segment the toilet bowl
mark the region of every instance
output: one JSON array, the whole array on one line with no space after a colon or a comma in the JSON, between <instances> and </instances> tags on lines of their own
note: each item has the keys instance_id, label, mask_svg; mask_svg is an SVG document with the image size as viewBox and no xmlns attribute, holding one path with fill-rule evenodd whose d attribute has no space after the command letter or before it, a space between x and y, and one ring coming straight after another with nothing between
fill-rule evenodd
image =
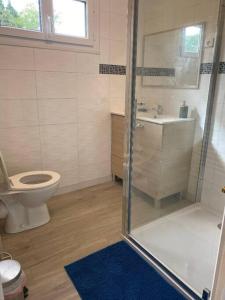
<instances>
[{"instance_id":1,"label":"toilet bowl","mask_svg":"<svg viewBox=\"0 0 225 300\"><path fill-rule=\"evenodd\" d=\"M46 203L55 193L59 184L60 176L58 173L51 171L34 171L21 173L9 177L2 155L0 152L0 168L3 174L4 182L0 189L0 197L6 208L7 214L5 226L5 231L8 233L15 233L34 228L46 224L50 219L48 208Z\"/></svg>"}]
</instances>

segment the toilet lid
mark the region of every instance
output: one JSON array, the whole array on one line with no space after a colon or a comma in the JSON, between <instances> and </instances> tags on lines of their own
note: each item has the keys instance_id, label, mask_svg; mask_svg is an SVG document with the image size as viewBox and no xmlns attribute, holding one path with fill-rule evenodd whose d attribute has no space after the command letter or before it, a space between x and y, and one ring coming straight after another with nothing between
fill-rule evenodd
<instances>
[{"instance_id":1,"label":"toilet lid","mask_svg":"<svg viewBox=\"0 0 225 300\"><path fill-rule=\"evenodd\" d=\"M30 172L26 172L20 173L10 177L9 178L11 185L11 190L29 190L38 189L42 188L47 187L56 183L60 180L60 176L57 172L49 171L34 171Z\"/></svg>"}]
</instances>

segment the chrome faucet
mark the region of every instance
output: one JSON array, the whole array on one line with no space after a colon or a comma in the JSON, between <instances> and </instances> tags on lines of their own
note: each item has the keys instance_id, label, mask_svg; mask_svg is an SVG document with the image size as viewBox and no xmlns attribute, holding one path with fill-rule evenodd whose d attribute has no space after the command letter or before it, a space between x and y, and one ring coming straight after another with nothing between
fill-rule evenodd
<instances>
[{"instance_id":1,"label":"chrome faucet","mask_svg":"<svg viewBox=\"0 0 225 300\"><path fill-rule=\"evenodd\" d=\"M162 105L158 105L160 104L157 105L153 107L152 106L152 110L156 112L158 114L156 115L161 115L163 113L163 109Z\"/></svg>"},{"instance_id":2,"label":"chrome faucet","mask_svg":"<svg viewBox=\"0 0 225 300\"><path fill-rule=\"evenodd\" d=\"M137 107L138 112L147 112L148 110L146 107L146 106L145 102L137 102L137 105L138 109Z\"/></svg>"}]
</instances>

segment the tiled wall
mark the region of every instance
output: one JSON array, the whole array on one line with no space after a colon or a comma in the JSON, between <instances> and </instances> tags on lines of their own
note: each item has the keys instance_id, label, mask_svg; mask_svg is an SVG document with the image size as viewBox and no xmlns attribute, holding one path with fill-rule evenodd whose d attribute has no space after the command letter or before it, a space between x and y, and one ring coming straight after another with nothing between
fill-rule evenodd
<instances>
[{"instance_id":1,"label":"tiled wall","mask_svg":"<svg viewBox=\"0 0 225 300\"><path fill-rule=\"evenodd\" d=\"M0 50L0 148L5 158L10 175L23 171L47 169L58 171L62 176L61 188L76 185L80 186L109 177L111 172L110 167L110 109L123 110L125 90L125 76L117 76L99 73L99 64L126 64L126 37L127 15L127 0L100 0L100 55L93 54L1 45Z\"/></svg>"},{"instance_id":2,"label":"tiled wall","mask_svg":"<svg viewBox=\"0 0 225 300\"><path fill-rule=\"evenodd\" d=\"M211 130L211 135L208 150L206 166L204 180L202 198L202 203L212 210L222 215L225 205L225 195L221 191L222 187L225 186L225 73L218 75L215 101L213 117L213 122ZM224 26L223 39L223 46L221 56L221 60L224 61L225 59L225 28Z\"/></svg>"}]
</instances>

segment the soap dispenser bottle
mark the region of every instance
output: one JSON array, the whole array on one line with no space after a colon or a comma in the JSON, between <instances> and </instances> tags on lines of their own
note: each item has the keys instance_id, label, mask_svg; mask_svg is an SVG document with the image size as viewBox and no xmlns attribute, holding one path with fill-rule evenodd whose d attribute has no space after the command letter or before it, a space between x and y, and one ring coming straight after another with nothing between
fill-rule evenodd
<instances>
[{"instance_id":1,"label":"soap dispenser bottle","mask_svg":"<svg viewBox=\"0 0 225 300\"><path fill-rule=\"evenodd\" d=\"M188 116L188 106L187 106L185 101L183 101L182 105L181 105L179 114L179 118L187 118Z\"/></svg>"}]
</instances>

